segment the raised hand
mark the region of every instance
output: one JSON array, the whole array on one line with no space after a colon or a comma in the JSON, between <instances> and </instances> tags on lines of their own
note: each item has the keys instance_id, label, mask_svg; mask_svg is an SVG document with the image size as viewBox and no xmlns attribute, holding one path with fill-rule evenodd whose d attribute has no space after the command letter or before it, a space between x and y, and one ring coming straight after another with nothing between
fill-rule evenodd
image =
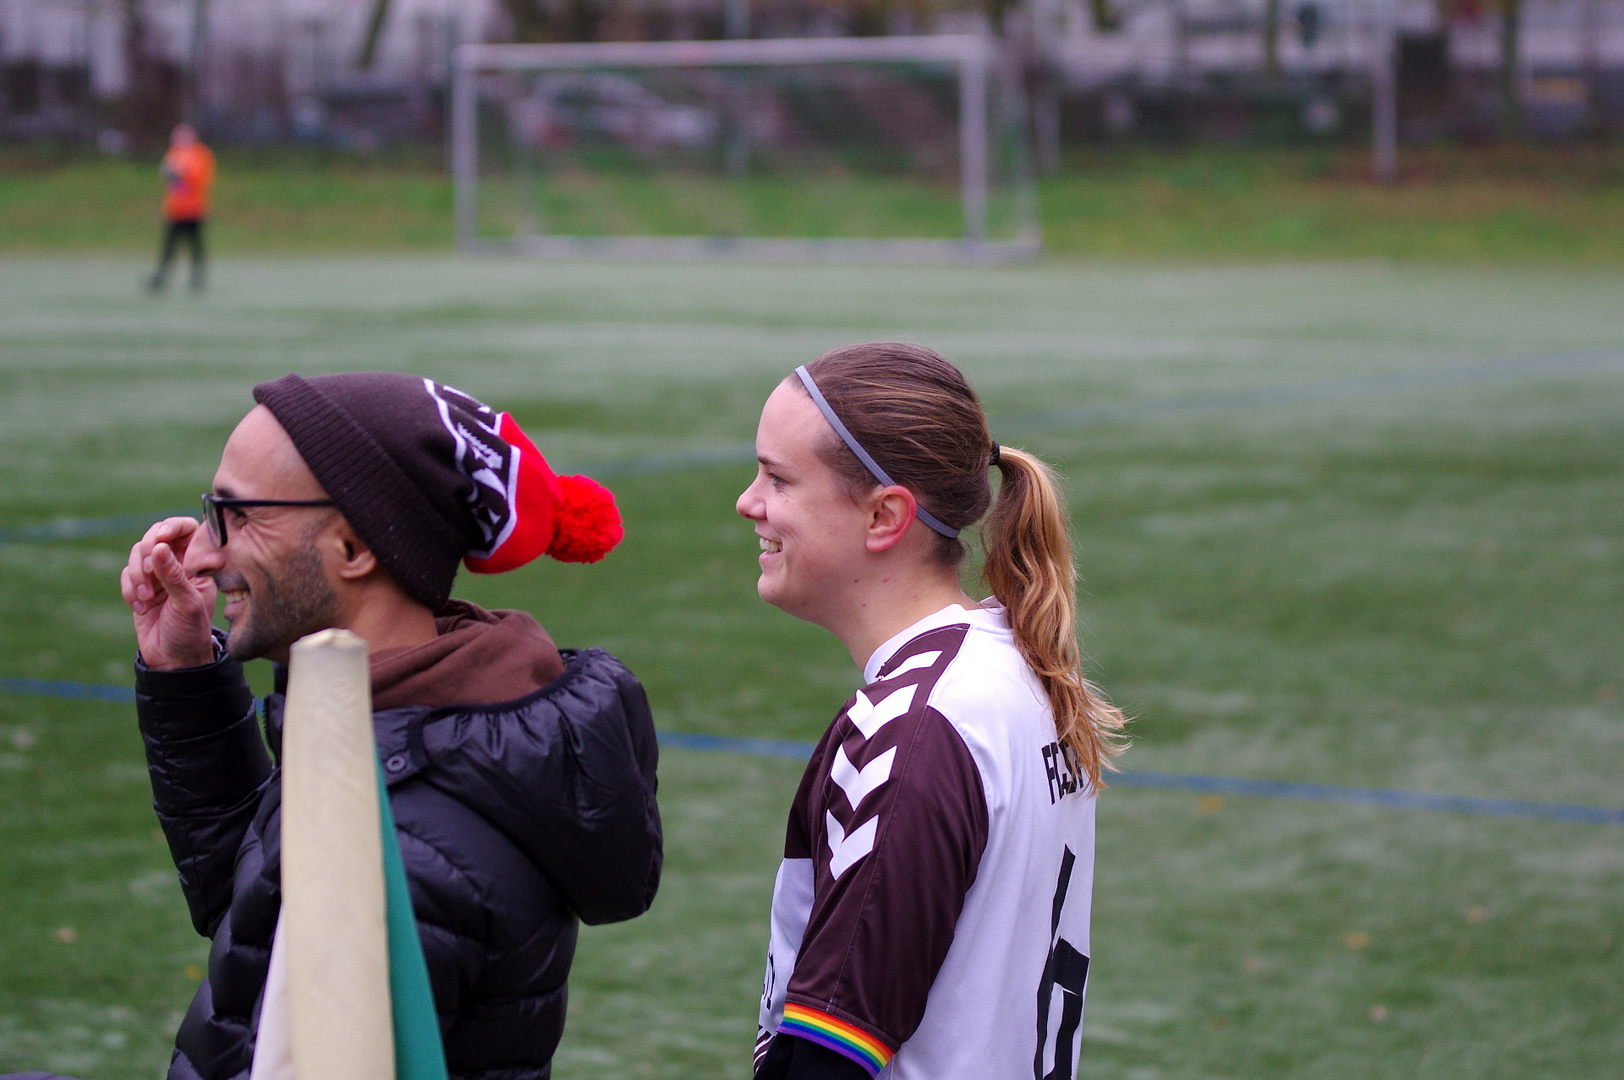
<instances>
[{"instance_id":1,"label":"raised hand","mask_svg":"<svg viewBox=\"0 0 1624 1080\"><path fill-rule=\"evenodd\" d=\"M121 573L121 595L132 611L139 650L146 665L154 669L171 669L204 665L215 660L210 626L217 592L213 577L189 575L184 560L200 529L200 523L190 517L170 517L151 526L141 540L132 547L128 563ZM199 543L209 543L206 534Z\"/></svg>"}]
</instances>

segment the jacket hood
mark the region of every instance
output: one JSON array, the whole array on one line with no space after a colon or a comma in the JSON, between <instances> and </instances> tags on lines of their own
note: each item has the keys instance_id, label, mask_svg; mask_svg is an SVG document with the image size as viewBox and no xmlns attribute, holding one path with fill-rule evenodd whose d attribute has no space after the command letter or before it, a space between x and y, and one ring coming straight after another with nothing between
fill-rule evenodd
<instances>
[{"instance_id":1,"label":"jacket hood","mask_svg":"<svg viewBox=\"0 0 1624 1080\"><path fill-rule=\"evenodd\" d=\"M657 746L646 696L638 681L617 659L601 649L562 652L564 672L536 692L512 701L487 705L406 706L373 713L374 733L387 784L392 788L411 780L430 784L472 809L501 830L544 873L587 924L629 919L648 909L658 885L662 863L661 827L656 801ZM284 699L280 692L266 699L266 735L278 757Z\"/></svg>"},{"instance_id":2,"label":"jacket hood","mask_svg":"<svg viewBox=\"0 0 1624 1080\"><path fill-rule=\"evenodd\" d=\"M564 663L552 639L528 612L509 610L488 611L465 601L451 600L437 613L434 638L414 646L383 649L368 655L373 710L405 706L442 706L513 701L525 697L548 685L563 672Z\"/></svg>"}]
</instances>

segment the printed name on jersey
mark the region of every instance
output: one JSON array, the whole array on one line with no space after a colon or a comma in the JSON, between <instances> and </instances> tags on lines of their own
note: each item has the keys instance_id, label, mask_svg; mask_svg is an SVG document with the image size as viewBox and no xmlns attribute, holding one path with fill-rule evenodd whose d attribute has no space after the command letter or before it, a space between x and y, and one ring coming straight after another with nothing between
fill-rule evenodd
<instances>
[{"instance_id":1,"label":"printed name on jersey","mask_svg":"<svg viewBox=\"0 0 1624 1080\"><path fill-rule=\"evenodd\" d=\"M1048 780L1051 805L1067 796L1086 789L1086 784L1081 778L1083 773L1074 751L1066 742L1056 741L1043 746L1041 751Z\"/></svg>"}]
</instances>

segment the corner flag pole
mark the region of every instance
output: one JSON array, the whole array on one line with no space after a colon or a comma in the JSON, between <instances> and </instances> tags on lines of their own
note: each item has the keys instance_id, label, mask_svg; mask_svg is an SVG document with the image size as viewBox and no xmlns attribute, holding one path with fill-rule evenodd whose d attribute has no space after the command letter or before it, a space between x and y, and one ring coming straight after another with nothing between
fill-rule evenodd
<instances>
[{"instance_id":1,"label":"corner flag pole","mask_svg":"<svg viewBox=\"0 0 1624 1080\"><path fill-rule=\"evenodd\" d=\"M326 630L303 639L292 646L282 751L282 926L286 949L289 1029L293 1070L298 1080L396 1080L377 757L372 727L366 643L348 630Z\"/></svg>"}]
</instances>

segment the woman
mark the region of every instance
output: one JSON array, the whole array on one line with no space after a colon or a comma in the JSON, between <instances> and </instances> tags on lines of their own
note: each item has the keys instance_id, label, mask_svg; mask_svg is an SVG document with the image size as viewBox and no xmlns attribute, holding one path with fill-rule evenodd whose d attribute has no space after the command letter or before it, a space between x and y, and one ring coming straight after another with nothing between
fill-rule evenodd
<instances>
[{"instance_id":1,"label":"woman","mask_svg":"<svg viewBox=\"0 0 1624 1080\"><path fill-rule=\"evenodd\" d=\"M1051 473L1037 457L992 443L978 398L953 364L922 346L882 343L840 348L795 371L768 398L757 432L758 475L737 501L761 540L759 595L789 613L828 629L849 649L867 684L843 708L815 750L794 801L773 898L771 940L756 1052L756 1080L863 1080L870 1077L970 1080L1070 1078L1077 1058L1087 961L1095 794L1105 759L1119 752L1123 718L1082 675L1074 630L1074 572L1064 508ZM959 533L983 519L984 577L994 597L978 604L962 591L957 574L967 548ZM988 479L991 467L1003 478L995 504Z\"/></svg>"}]
</instances>

